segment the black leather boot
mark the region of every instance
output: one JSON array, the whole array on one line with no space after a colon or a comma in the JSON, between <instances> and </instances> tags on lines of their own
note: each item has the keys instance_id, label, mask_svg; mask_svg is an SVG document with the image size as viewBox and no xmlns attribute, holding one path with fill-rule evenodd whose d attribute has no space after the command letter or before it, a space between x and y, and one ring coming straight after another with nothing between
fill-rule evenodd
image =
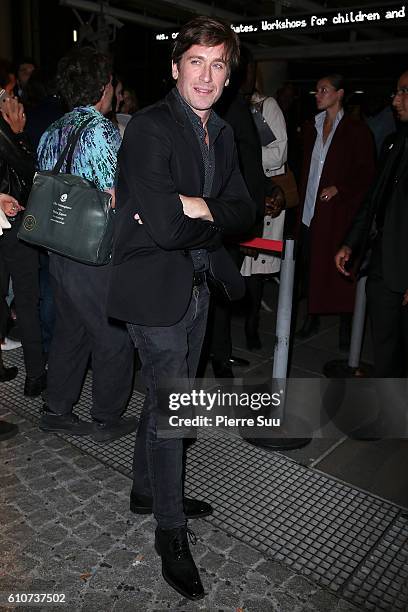
<instances>
[{"instance_id":1,"label":"black leather boot","mask_svg":"<svg viewBox=\"0 0 408 612\"><path fill-rule=\"evenodd\" d=\"M156 550L162 559L162 574L167 583L179 593L183 596L191 600L198 600L203 598L205 594L197 568L191 554L189 547L188 537L194 545L196 542L196 538L192 531L187 529L187 527L180 527L172 529L162 529L157 527L155 534L155 546Z\"/></svg>"},{"instance_id":2,"label":"black leather boot","mask_svg":"<svg viewBox=\"0 0 408 612\"><path fill-rule=\"evenodd\" d=\"M12 380L17 377L18 371L17 367L13 366L9 367L5 367L1 361L0 362L0 382L7 382Z\"/></svg>"}]
</instances>

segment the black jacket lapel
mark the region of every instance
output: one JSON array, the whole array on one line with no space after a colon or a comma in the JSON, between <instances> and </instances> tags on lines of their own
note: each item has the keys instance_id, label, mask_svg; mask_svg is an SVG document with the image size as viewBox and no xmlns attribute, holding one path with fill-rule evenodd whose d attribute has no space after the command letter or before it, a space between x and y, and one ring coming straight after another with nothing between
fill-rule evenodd
<instances>
[{"instance_id":1,"label":"black jacket lapel","mask_svg":"<svg viewBox=\"0 0 408 612\"><path fill-rule=\"evenodd\" d=\"M197 169L197 182L200 186L200 194L202 194L204 186L204 166L199 143L196 135L184 111L176 97L174 90L173 90L166 96L165 101L168 105L172 116L177 124L180 133L185 141L185 145L186 149L193 158L194 162L189 165L186 169L186 172L194 172L194 169ZM191 194L183 194L187 196Z\"/></svg>"}]
</instances>

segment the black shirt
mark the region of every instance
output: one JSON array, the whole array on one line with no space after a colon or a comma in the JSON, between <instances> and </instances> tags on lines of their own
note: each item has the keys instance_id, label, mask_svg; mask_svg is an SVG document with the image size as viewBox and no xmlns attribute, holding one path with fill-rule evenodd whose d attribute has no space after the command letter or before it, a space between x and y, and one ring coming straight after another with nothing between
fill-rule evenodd
<instances>
[{"instance_id":1,"label":"black shirt","mask_svg":"<svg viewBox=\"0 0 408 612\"><path fill-rule=\"evenodd\" d=\"M215 171L215 160L214 143L222 127L222 123L216 114L211 110L205 129L202 123L201 119L191 108L181 95L177 88L174 89L175 93L182 106L198 140L202 156L204 169L204 183L202 197L210 197ZM208 254L206 249L195 249L190 251L195 271L203 271L207 270L209 266L208 259ZM205 141L208 130L208 136L209 144L208 147Z\"/></svg>"}]
</instances>

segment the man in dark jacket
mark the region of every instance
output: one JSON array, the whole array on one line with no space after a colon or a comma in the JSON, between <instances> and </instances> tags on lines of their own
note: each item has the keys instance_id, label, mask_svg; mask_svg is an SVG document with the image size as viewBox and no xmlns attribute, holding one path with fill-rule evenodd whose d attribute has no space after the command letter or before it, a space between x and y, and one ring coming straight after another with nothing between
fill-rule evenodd
<instances>
[{"instance_id":1,"label":"man in dark jacket","mask_svg":"<svg viewBox=\"0 0 408 612\"><path fill-rule=\"evenodd\" d=\"M181 28L172 53L172 74L177 84L164 100L134 115L127 127L119 156L119 172L117 194L117 226L108 312L111 316L127 321L130 334L139 351L144 379L148 390L136 440L134 459L134 478L131 500L132 510L143 514L152 510L159 525L156 530L156 547L162 558L163 576L169 584L185 597L195 600L204 596L202 584L188 546L186 519L211 513L211 506L200 501L183 499L183 439L159 437L157 429L158 391L171 378L194 379L206 326L209 297L206 278L209 273L231 298L243 296L244 288L241 276L221 244L221 234L246 231L255 220L254 206L240 173L231 128L211 110L228 82L230 68L238 61L239 41L229 25L207 17L198 17Z\"/></svg>"},{"instance_id":2,"label":"man in dark jacket","mask_svg":"<svg viewBox=\"0 0 408 612\"><path fill-rule=\"evenodd\" d=\"M374 350L375 376L382 378L406 377L407 373L408 337L408 269L407 262L408 210L406 205L408 194L408 71L403 73L399 79L393 104L401 124L398 131L388 138L384 144L379 171L363 207L356 216L351 229L344 240L344 244L335 256L336 267L343 275L350 276L347 265L352 256L363 255L368 245L370 233L374 226L375 231L366 290L368 303L368 311L371 319Z\"/></svg>"}]
</instances>

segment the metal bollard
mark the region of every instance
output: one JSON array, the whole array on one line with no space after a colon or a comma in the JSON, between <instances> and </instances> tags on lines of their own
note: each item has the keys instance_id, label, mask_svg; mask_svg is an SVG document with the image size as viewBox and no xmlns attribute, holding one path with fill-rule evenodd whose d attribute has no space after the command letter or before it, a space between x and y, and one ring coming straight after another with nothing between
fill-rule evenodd
<instances>
[{"instance_id":1,"label":"metal bollard","mask_svg":"<svg viewBox=\"0 0 408 612\"><path fill-rule=\"evenodd\" d=\"M276 435L270 437L254 438L243 436L247 441L255 445L273 450L287 450L301 448L310 442L308 422L294 414L288 414L286 399L287 395L288 383L287 377L292 309L294 278L295 267L294 250L295 241L287 238L284 242L282 253L278 304L276 326L276 335L271 389L280 393L283 399L280 408L280 415L282 419L282 427L278 430Z\"/></svg>"},{"instance_id":2,"label":"metal bollard","mask_svg":"<svg viewBox=\"0 0 408 612\"><path fill-rule=\"evenodd\" d=\"M295 242L292 238L284 241L284 247L282 253L279 294L276 327L276 338L274 352L273 374L272 375L274 379L286 379L287 375L290 334L292 311L293 290L295 266L294 253L294 246Z\"/></svg>"}]
</instances>

